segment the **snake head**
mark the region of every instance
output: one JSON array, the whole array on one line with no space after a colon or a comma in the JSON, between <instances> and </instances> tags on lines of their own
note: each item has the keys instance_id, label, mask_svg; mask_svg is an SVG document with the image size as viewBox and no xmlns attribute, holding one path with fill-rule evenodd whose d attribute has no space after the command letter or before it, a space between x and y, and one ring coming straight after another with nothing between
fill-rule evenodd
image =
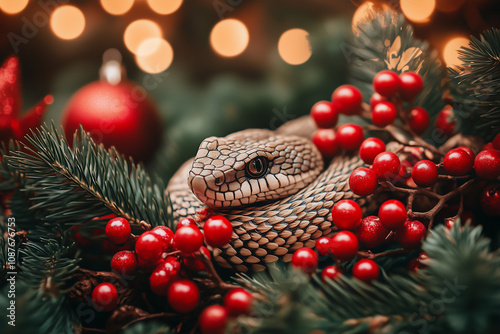
<instances>
[{"instance_id":1,"label":"snake head","mask_svg":"<svg viewBox=\"0 0 500 334\"><path fill-rule=\"evenodd\" d=\"M195 196L207 206L220 208L241 206L261 201L274 200L294 194L314 180L323 171L323 161L321 155L312 142L302 137L278 135L273 131L252 129L239 132L223 138L209 137L201 143L188 176L188 184Z\"/></svg>"}]
</instances>

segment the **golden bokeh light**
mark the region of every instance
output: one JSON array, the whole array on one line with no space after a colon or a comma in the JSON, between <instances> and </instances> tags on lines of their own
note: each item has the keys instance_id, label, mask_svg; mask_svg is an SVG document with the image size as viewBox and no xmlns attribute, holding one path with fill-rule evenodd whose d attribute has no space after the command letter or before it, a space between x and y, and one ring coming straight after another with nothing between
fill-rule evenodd
<instances>
[{"instance_id":1,"label":"golden bokeh light","mask_svg":"<svg viewBox=\"0 0 500 334\"><path fill-rule=\"evenodd\" d=\"M179 9L183 2L183 0L147 0L148 5L149 5L152 10L159 14L165 15L173 13Z\"/></svg>"},{"instance_id":2,"label":"golden bokeh light","mask_svg":"<svg viewBox=\"0 0 500 334\"><path fill-rule=\"evenodd\" d=\"M312 52L308 37L309 33L302 29L294 28L296 29L291 29L283 33L280 38L278 44L278 51L282 59L287 63L293 65L297 65L305 63L311 56Z\"/></svg>"},{"instance_id":3,"label":"golden bokeh light","mask_svg":"<svg viewBox=\"0 0 500 334\"><path fill-rule=\"evenodd\" d=\"M465 0L437 0L436 3L436 8L441 11L446 12L453 12L457 10L464 4Z\"/></svg>"},{"instance_id":4,"label":"golden bokeh light","mask_svg":"<svg viewBox=\"0 0 500 334\"><path fill-rule=\"evenodd\" d=\"M138 50L141 43L148 39L155 38L161 38L162 34L160 26L156 23L150 20L141 19L133 22L129 24L125 30L124 35L124 43L128 50L135 54L138 54ZM144 48L141 49L144 50Z\"/></svg>"},{"instance_id":5,"label":"golden bokeh light","mask_svg":"<svg viewBox=\"0 0 500 334\"><path fill-rule=\"evenodd\" d=\"M436 6L436 0L400 0L400 6L402 11L406 18L414 22L419 23L423 23L428 22L430 17L434 11Z\"/></svg>"},{"instance_id":6,"label":"golden bokeh light","mask_svg":"<svg viewBox=\"0 0 500 334\"><path fill-rule=\"evenodd\" d=\"M101 5L106 12L113 15L120 15L124 14L130 10L134 3L134 0L100 0Z\"/></svg>"},{"instance_id":7,"label":"golden bokeh light","mask_svg":"<svg viewBox=\"0 0 500 334\"><path fill-rule=\"evenodd\" d=\"M357 36L360 33L359 26L363 24L366 24L372 21L380 11L387 10L391 10L390 6L384 3L375 3L371 1L367 1L359 6L355 12L353 16L352 23L352 30Z\"/></svg>"},{"instance_id":8,"label":"golden bokeh light","mask_svg":"<svg viewBox=\"0 0 500 334\"><path fill-rule=\"evenodd\" d=\"M0 10L8 14L16 14L20 12L25 9L28 3L28 0L0 0Z\"/></svg>"},{"instance_id":9,"label":"golden bokeh light","mask_svg":"<svg viewBox=\"0 0 500 334\"><path fill-rule=\"evenodd\" d=\"M59 38L67 40L74 39L81 35L84 30L85 26L85 17L81 10L74 6L68 5L63 5L54 10L51 16L50 21L50 25L53 32Z\"/></svg>"},{"instance_id":10,"label":"golden bokeh light","mask_svg":"<svg viewBox=\"0 0 500 334\"><path fill-rule=\"evenodd\" d=\"M174 54L171 45L165 40L161 38L149 38L142 42L138 48L136 58L136 63L144 72L151 73L159 73L165 71L169 67L173 60Z\"/></svg>"},{"instance_id":11,"label":"golden bokeh light","mask_svg":"<svg viewBox=\"0 0 500 334\"><path fill-rule=\"evenodd\" d=\"M448 41L445 46L443 50L443 58L447 66L450 67L458 66L462 63L458 57L459 55L458 50L463 46L468 46L470 41L468 38L462 37L455 37Z\"/></svg>"},{"instance_id":12,"label":"golden bokeh light","mask_svg":"<svg viewBox=\"0 0 500 334\"><path fill-rule=\"evenodd\" d=\"M213 50L218 54L225 57L234 57L239 55L247 48L249 41L249 33L245 24L238 20L234 19L224 19L216 24L213 28L210 35L210 43Z\"/></svg>"}]
</instances>

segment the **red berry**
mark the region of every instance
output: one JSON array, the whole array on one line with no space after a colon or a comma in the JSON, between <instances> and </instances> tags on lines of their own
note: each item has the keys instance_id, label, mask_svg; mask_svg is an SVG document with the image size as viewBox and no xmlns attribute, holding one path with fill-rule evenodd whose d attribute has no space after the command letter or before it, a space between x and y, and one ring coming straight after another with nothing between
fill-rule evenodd
<instances>
[{"instance_id":1,"label":"red berry","mask_svg":"<svg viewBox=\"0 0 500 334\"><path fill-rule=\"evenodd\" d=\"M166 295L169 287L172 282L172 278L176 277L177 274L180 267L180 263L177 265L172 262L174 261L170 261L159 264L153 271L150 276L149 280L151 289L155 294L163 296Z\"/></svg>"},{"instance_id":2,"label":"red berry","mask_svg":"<svg viewBox=\"0 0 500 334\"><path fill-rule=\"evenodd\" d=\"M346 261L351 260L356 256L359 249L359 243L357 238L352 232L348 231L340 231L335 234L332 238L330 243L331 253L338 259L342 261Z\"/></svg>"},{"instance_id":3,"label":"red berry","mask_svg":"<svg viewBox=\"0 0 500 334\"><path fill-rule=\"evenodd\" d=\"M484 150L478 153L474 161L474 168L478 176L483 179L490 180L494 180L500 177L500 151L492 149L487 149L489 150Z\"/></svg>"},{"instance_id":4,"label":"red berry","mask_svg":"<svg viewBox=\"0 0 500 334\"><path fill-rule=\"evenodd\" d=\"M158 235L148 231L139 236L136 242L135 249L138 258L146 262L152 263L156 263L160 259L162 254L164 251L164 244L162 240Z\"/></svg>"},{"instance_id":5,"label":"red berry","mask_svg":"<svg viewBox=\"0 0 500 334\"><path fill-rule=\"evenodd\" d=\"M378 185L377 176L374 171L368 168L363 167L359 167L352 172L349 178L349 186L352 191L357 195L362 196L367 196L373 193Z\"/></svg>"},{"instance_id":6,"label":"red berry","mask_svg":"<svg viewBox=\"0 0 500 334\"><path fill-rule=\"evenodd\" d=\"M407 212L405 207L403 203L399 201L395 200L387 200L380 206L379 210L378 215L380 222L386 229L391 230L397 229L403 225L407 219Z\"/></svg>"},{"instance_id":7,"label":"red berry","mask_svg":"<svg viewBox=\"0 0 500 334\"><path fill-rule=\"evenodd\" d=\"M375 216L366 216L362 221L360 225L356 231L356 234L361 245L363 245L368 248L374 248L380 246L385 240L389 232L380 222L379 218Z\"/></svg>"},{"instance_id":8,"label":"red berry","mask_svg":"<svg viewBox=\"0 0 500 334\"><path fill-rule=\"evenodd\" d=\"M374 93L370 99L370 105L372 110L378 103L385 101L387 101L387 98L377 93Z\"/></svg>"},{"instance_id":9,"label":"red berry","mask_svg":"<svg viewBox=\"0 0 500 334\"><path fill-rule=\"evenodd\" d=\"M169 228L165 226L157 226L151 230L151 233L155 234L160 237L164 244L164 249L167 250L170 246L172 242L174 235L173 231Z\"/></svg>"},{"instance_id":10,"label":"red berry","mask_svg":"<svg viewBox=\"0 0 500 334\"><path fill-rule=\"evenodd\" d=\"M385 145L383 141L375 137L371 137L364 140L361 145L359 149L359 155L363 161L367 164L371 165L377 155L385 151Z\"/></svg>"},{"instance_id":11,"label":"red berry","mask_svg":"<svg viewBox=\"0 0 500 334\"><path fill-rule=\"evenodd\" d=\"M394 72L388 70L384 70L376 74L373 80L373 86L375 91L385 97L390 97L397 93L400 87L400 80L398 75Z\"/></svg>"},{"instance_id":12,"label":"red berry","mask_svg":"<svg viewBox=\"0 0 500 334\"><path fill-rule=\"evenodd\" d=\"M189 254L191 255L185 256L183 258L183 262L186 267L191 270L195 272L199 272L206 271L207 269L204 263L198 258L193 254ZM211 255L209 251L206 247L202 246L195 254L199 252L204 254L209 259L211 259Z\"/></svg>"},{"instance_id":13,"label":"red berry","mask_svg":"<svg viewBox=\"0 0 500 334\"><path fill-rule=\"evenodd\" d=\"M211 305L204 309L200 315L199 319L200 329L202 334L224 334L225 332L228 319L228 315L226 309L219 305Z\"/></svg>"},{"instance_id":14,"label":"red berry","mask_svg":"<svg viewBox=\"0 0 500 334\"><path fill-rule=\"evenodd\" d=\"M411 128L416 134L420 135L426 131L430 123L430 117L428 113L424 108L419 107L415 107L411 110L410 115L410 117L409 124Z\"/></svg>"},{"instance_id":15,"label":"red berry","mask_svg":"<svg viewBox=\"0 0 500 334\"><path fill-rule=\"evenodd\" d=\"M379 127L384 127L391 124L396 120L397 116L397 111L395 106L390 102L379 102L372 110L372 119L373 123Z\"/></svg>"},{"instance_id":16,"label":"red berry","mask_svg":"<svg viewBox=\"0 0 500 334\"><path fill-rule=\"evenodd\" d=\"M116 288L113 284L107 283L101 283L94 288L92 292L92 300L94 307L97 311L101 311L106 312L113 310L116 306L118 302L118 293Z\"/></svg>"},{"instance_id":17,"label":"red berry","mask_svg":"<svg viewBox=\"0 0 500 334\"><path fill-rule=\"evenodd\" d=\"M177 223L176 228L176 232L180 228L184 226L193 226L197 227L197 225L194 219L190 218L183 218Z\"/></svg>"},{"instance_id":18,"label":"red berry","mask_svg":"<svg viewBox=\"0 0 500 334\"><path fill-rule=\"evenodd\" d=\"M469 147L465 146L460 146L456 148L464 150L467 154L468 153L471 158L473 159L475 158L475 154L473 150Z\"/></svg>"},{"instance_id":19,"label":"red berry","mask_svg":"<svg viewBox=\"0 0 500 334\"><path fill-rule=\"evenodd\" d=\"M313 133L312 141L317 148L324 157L331 158L339 153L339 148L335 131L332 129L318 129Z\"/></svg>"},{"instance_id":20,"label":"red berry","mask_svg":"<svg viewBox=\"0 0 500 334\"><path fill-rule=\"evenodd\" d=\"M320 255L325 256L329 254L330 252L330 243L331 239L327 237L322 237L316 240L316 250Z\"/></svg>"},{"instance_id":21,"label":"red berry","mask_svg":"<svg viewBox=\"0 0 500 334\"><path fill-rule=\"evenodd\" d=\"M416 258L411 260L409 264L408 269L412 272L416 273L417 271L426 267L425 261L429 259L427 255L423 252Z\"/></svg>"},{"instance_id":22,"label":"red berry","mask_svg":"<svg viewBox=\"0 0 500 334\"><path fill-rule=\"evenodd\" d=\"M175 310L182 313L186 313L191 311L195 309L199 302L200 294L198 287L192 281L183 279L174 282L169 286L167 295L168 301L171 307Z\"/></svg>"},{"instance_id":23,"label":"red berry","mask_svg":"<svg viewBox=\"0 0 500 334\"><path fill-rule=\"evenodd\" d=\"M219 215L215 215L207 219L203 227L205 238L207 244L213 247L221 247L225 245L231 241L233 231L232 226L228 219L223 216Z\"/></svg>"},{"instance_id":24,"label":"red berry","mask_svg":"<svg viewBox=\"0 0 500 334\"><path fill-rule=\"evenodd\" d=\"M412 101L419 95L423 88L423 81L420 75L416 73L412 72L406 72L399 75L400 80L400 93L402 98L407 101Z\"/></svg>"},{"instance_id":25,"label":"red berry","mask_svg":"<svg viewBox=\"0 0 500 334\"><path fill-rule=\"evenodd\" d=\"M138 262L135 253L132 251L126 250L117 252L112 258L111 261L111 268L113 271L121 276L127 276L134 275L136 271L138 266Z\"/></svg>"},{"instance_id":26,"label":"red berry","mask_svg":"<svg viewBox=\"0 0 500 334\"><path fill-rule=\"evenodd\" d=\"M438 171L436 165L432 161L428 160L421 160L415 164L412 170L411 176L416 184L420 187L428 187L436 183L438 179Z\"/></svg>"},{"instance_id":27,"label":"red berry","mask_svg":"<svg viewBox=\"0 0 500 334\"><path fill-rule=\"evenodd\" d=\"M332 280L333 280L339 277L342 273L342 271L337 267L333 265L332 265L323 269L321 276L322 281L325 282L329 279Z\"/></svg>"},{"instance_id":28,"label":"red berry","mask_svg":"<svg viewBox=\"0 0 500 334\"><path fill-rule=\"evenodd\" d=\"M203 236L201 232L198 227L190 226L185 226L176 231L174 236L174 240L176 248L184 253L189 254L194 252L198 250L203 244Z\"/></svg>"},{"instance_id":29,"label":"red berry","mask_svg":"<svg viewBox=\"0 0 500 334\"><path fill-rule=\"evenodd\" d=\"M421 222L417 221L413 221L407 220L402 227L398 228L395 232L395 239L397 243L406 249L413 249L419 247L424 237L426 232L426 228Z\"/></svg>"},{"instance_id":30,"label":"red berry","mask_svg":"<svg viewBox=\"0 0 500 334\"><path fill-rule=\"evenodd\" d=\"M346 150L351 151L357 150L360 146L364 139L364 134L362 129L359 125L353 124L344 124L337 129L337 139L338 145L342 148Z\"/></svg>"},{"instance_id":31,"label":"red berry","mask_svg":"<svg viewBox=\"0 0 500 334\"><path fill-rule=\"evenodd\" d=\"M253 297L249 292L242 288L234 288L227 293L224 298L224 305L230 316L234 316L235 317L241 315L250 314L252 309Z\"/></svg>"},{"instance_id":32,"label":"red berry","mask_svg":"<svg viewBox=\"0 0 500 334\"><path fill-rule=\"evenodd\" d=\"M494 149L500 150L500 133L498 133L493 140L492 143Z\"/></svg>"},{"instance_id":33,"label":"red berry","mask_svg":"<svg viewBox=\"0 0 500 334\"><path fill-rule=\"evenodd\" d=\"M400 170L400 161L396 154L386 151L377 155L374 160L372 168L375 173L379 179L388 180L394 179L398 174Z\"/></svg>"},{"instance_id":34,"label":"red berry","mask_svg":"<svg viewBox=\"0 0 500 334\"><path fill-rule=\"evenodd\" d=\"M447 106L438 113L435 123L435 127L438 129L442 130L444 135L447 137L449 137L453 136L456 131L457 120L454 115L453 109L449 106Z\"/></svg>"},{"instance_id":35,"label":"red berry","mask_svg":"<svg viewBox=\"0 0 500 334\"><path fill-rule=\"evenodd\" d=\"M105 229L106 237L112 242L116 244L122 244L126 242L129 238L131 234L131 228L129 223L125 218L117 217L110 220L107 224Z\"/></svg>"},{"instance_id":36,"label":"red berry","mask_svg":"<svg viewBox=\"0 0 500 334\"><path fill-rule=\"evenodd\" d=\"M467 174L471 170L473 166L473 160L469 154L464 150L459 148L455 148L447 152L444 158L443 163L445 171L451 175L458 176Z\"/></svg>"},{"instance_id":37,"label":"red berry","mask_svg":"<svg viewBox=\"0 0 500 334\"><path fill-rule=\"evenodd\" d=\"M483 191L481 197L480 204L482 209L487 215L492 216L500 216L500 184L493 184L486 187Z\"/></svg>"},{"instance_id":38,"label":"red berry","mask_svg":"<svg viewBox=\"0 0 500 334\"><path fill-rule=\"evenodd\" d=\"M305 272L310 274L315 272L317 268L318 264L318 257L316 253L310 248L306 247L302 247L295 251L292 257L292 264L293 266L301 269Z\"/></svg>"},{"instance_id":39,"label":"red berry","mask_svg":"<svg viewBox=\"0 0 500 334\"><path fill-rule=\"evenodd\" d=\"M332 103L328 101L320 101L315 103L311 109L311 116L315 122L318 128L329 128L333 127L337 124L339 115L338 111L334 107Z\"/></svg>"},{"instance_id":40,"label":"red berry","mask_svg":"<svg viewBox=\"0 0 500 334\"><path fill-rule=\"evenodd\" d=\"M353 115L357 114L361 110L361 106L363 101L361 92L355 87L351 85L342 85L333 92L331 100L334 107L337 110L341 113L347 115Z\"/></svg>"},{"instance_id":41,"label":"red berry","mask_svg":"<svg viewBox=\"0 0 500 334\"><path fill-rule=\"evenodd\" d=\"M332 209L332 221L338 228L343 229L352 230L356 228L361 223L362 217L362 211L358 203L349 199L341 200L336 203L335 204Z\"/></svg>"},{"instance_id":42,"label":"red berry","mask_svg":"<svg viewBox=\"0 0 500 334\"><path fill-rule=\"evenodd\" d=\"M364 282L368 283L379 278L380 272L379 266L373 260L367 259L362 259L355 264L353 268L353 276L358 279Z\"/></svg>"}]
</instances>

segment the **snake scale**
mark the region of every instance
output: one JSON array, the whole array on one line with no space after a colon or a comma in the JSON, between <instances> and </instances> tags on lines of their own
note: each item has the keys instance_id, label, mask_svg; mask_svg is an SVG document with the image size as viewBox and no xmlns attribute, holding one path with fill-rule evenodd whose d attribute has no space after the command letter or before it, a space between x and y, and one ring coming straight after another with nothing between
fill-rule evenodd
<instances>
[{"instance_id":1,"label":"snake scale","mask_svg":"<svg viewBox=\"0 0 500 334\"><path fill-rule=\"evenodd\" d=\"M318 238L331 234L336 228L332 225L331 209L338 200L357 197L349 190L348 179L351 171L364 164L357 156L342 155L334 158L325 169L322 156L310 140L315 127L309 117L303 117L287 123L275 131L255 129L240 131L223 138L209 137L202 142L195 158L186 162L171 179L167 187L173 206L173 214L176 221L184 217L195 217L201 209L225 216L233 226L232 241L224 247L213 249L214 258L220 266L243 272L264 270L267 264L280 260L290 262L294 251L304 246L313 248ZM365 204L365 198L355 198L361 206Z\"/></svg>"}]
</instances>

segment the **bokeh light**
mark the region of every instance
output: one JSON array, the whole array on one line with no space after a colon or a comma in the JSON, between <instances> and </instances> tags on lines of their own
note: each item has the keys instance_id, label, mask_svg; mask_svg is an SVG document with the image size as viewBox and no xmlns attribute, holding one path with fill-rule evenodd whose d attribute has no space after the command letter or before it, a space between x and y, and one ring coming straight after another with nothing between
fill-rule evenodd
<instances>
[{"instance_id":1,"label":"bokeh light","mask_svg":"<svg viewBox=\"0 0 500 334\"><path fill-rule=\"evenodd\" d=\"M391 10L390 6L384 3L375 3L371 1L367 1L360 5L355 12L352 19L352 28L353 32L358 36L360 32L358 27L362 24L366 24L372 21L376 17L377 13L383 10Z\"/></svg>"},{"instance_id":2,"label":"bokeh light","mask_svg":"<svg viewBox=\"0 0 500 334\"><path fill-rule=\"evenodd\" d=\"M287 63L293 65L297 65L305 63L311 56L312 53L310 44L308 39L309 33L302 29L294 28L296 29L291 29L283 33L280 38L278 44L278 51L282 59Z\"/></svg>"},{"instance_id":3,"label":"bokeh light","mask_svg":"<svg viewBox=\"0 0 500 334\"><path fill-rule=\"evenodd\" d=\"M414 22L421 23L428 22L430 17L434 11L436 6L436 0L400 0L401 9L404 15L410 20Z\"/></svg>"},{"instance_id":4,"label":"bokeh light","mask_svg":"<svg viewBox=\"0 0 500 334\"><path fill-rule=\"evenodd\" d=\"M178 10L181 5L183 1L184 0L147 0L148 5L149 5L152 10L159 14L165 15L173 13Z\"/></svg>"},{"instance_id":5,"label":"bokeh light","mask_svg":"<svg viewBox=\"0 0 500 334\"><path fill-rule=\"evenodd\" d=\"M9 14L16 14L20 12L25 9L28 3L28 0L0 0L0 9L6 13Z\"/></svg>"},{"instance_id":6,"label":"bokeh light","mask_svg":"<svg viewBox=\"0 0 500 334\"><path fill-rule=\"evenodd\" d=\"M458 66L462 63L458 57L459 55L458 50L463 46L468 46L469 42L469 39L464 37L455 37L448 41L445 46L443 50L443 58L447 66L450 67Z\"/></svg>"},{"instance_id":7,"label":"bokeh light","mask_svg":"<svg viewBox=\"0 0 500 334\"><path fill-rule=\"evenodd\" d=\"M137 65L144 71L148 73L159 73L166 70L169 67L173 60L174 55L173 50L170 44L165 40L161 38L149 38L142 42L138 48L137 52L136 61Z\"/></svg>"},{"instance_id":8,"label":"bokeh light","mask_svg":"<svg viewBox=\"0 0 500 334\"><path fill-rule=\"evenodd\" d=\"M213 50L220 55L226 57L233 57L242 53L248 45L249 41L249 34L246 25L237 19L226 19L217 23L213 28L210 35L210 43Z\"/></svg>"},{"instance_id":9,"label":"bokeh light","mask_svg":"<svg viewBox=\"0 0 500 334\"><path fill-rule=\"evenodd\" d=\"M134 3L134 0L100 0L101 5L106 12L113 15L120 15L124 14L130 10Z\"/></svg>"},{"instance_id":10,"label":"bokeh light","mask_svg":"<svg viewBox=\"0 0 500 334\"><path fill-rule=\"evenodd\" d=\"M465 0L437 0L436 3L436 8L441 11L446 12L453 12L457 10L464 4Z\"/></svg>"},{"instance_id":11,"label":"bokeh light","mask_svg":"<svg viewBox=\"0 0 500 334\"><path fill-rule=\"evenodd\" d=\"M81 10L74 6L69 5L65 5L59 7L53 11L50 20L50 25L53 32L59 38L68 40L76 38L81 35L84 30L85 26L85 17Z\"/></svg>"},{"instance_id":12,"label":"bokeh light","mask_svg":"<svg viewBox=\"0 0 500 334\"><path fill-rule=\"evenodd\" d=\"M158 24L150 20L142 19L133 22L129 24L125 30L124 35L124 43L128 50L137 55L139 47L141 43L148 39L155 38L161 38L162 34L161 30Z\"/></svg>"}]
</instances>

